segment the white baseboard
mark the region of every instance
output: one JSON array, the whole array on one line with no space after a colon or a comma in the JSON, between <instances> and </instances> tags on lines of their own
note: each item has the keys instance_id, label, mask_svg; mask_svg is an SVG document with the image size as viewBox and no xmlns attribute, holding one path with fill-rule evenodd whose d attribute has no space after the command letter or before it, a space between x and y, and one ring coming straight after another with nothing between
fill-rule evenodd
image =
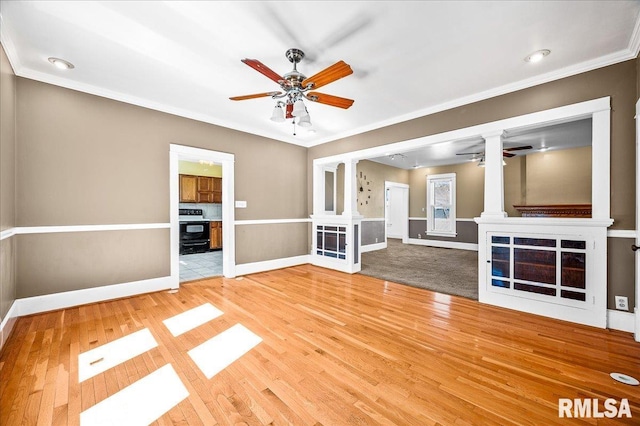
<instances>
[{"instance_id":1,"label":"white baseboard","mask_svg":"<svg viewBox=\"0 0 640 426\"><path fill-rule=\"evenodd\" d=\"M263 261L236 265L235 269L236 273L236 276L246 275L256 273L272 270L285 268L310 263L310 255L301 255L299 256Z\"/></svg>"},{"instance_id":2,"label":"white baseboard","mask_svg":"<svg viewBox=\"0 0 640 426\"><path fill-rule=\"evenodd\" d=\"M369 252L384 249L388 248L387 247L387 243L386 241L382 243L377 243L365 245L361 246L361 253Z\"/></svg>"},{"instance_id":3,"label":"white baseboard","mask_svg":"<svg viewBox=\"0 0 640 426\"><path fill-rule=\"evenodd\" d=\"M0 324L0 353L5 343L9 337L18 317L17 312L17 305L14 300L11 306L6 315Z\"/></svg>"},{"instance_id":4,"label":"white baseboard","mask_svg":"<svg viewBox=\"0 0 640 426\"><path fill-rule=\"evenodd\" d=\"M607 312L607 328L627 332L634 333L635 329L635 316L633 313L609 309Z\"/></svg>"},{"instance_id":5,"label":"white baseboard","mask_svg":"<svg viewBox=\"0 0 640 426\"><path fill-rule=\"evenodd\" d=\"M171 289L173 281L170 276L132 282L64 292L26 298L18 299L13 303L17 306L17 315L22 316L39 313L87 304L159 291Z\"/></svg>"},{"instance_id":6,"label":"white baseboard","mask_svg":"<svg viewBox=\"0 0 640 426\"><path fill-rule=\"evenodd\" d=\"M421 239L409 238L408 240L409 244L446 248L458 249L474 251L478 251L478 244L470 243L466 243L447 241L425 239Z\"/></svg>"}]
</instances>

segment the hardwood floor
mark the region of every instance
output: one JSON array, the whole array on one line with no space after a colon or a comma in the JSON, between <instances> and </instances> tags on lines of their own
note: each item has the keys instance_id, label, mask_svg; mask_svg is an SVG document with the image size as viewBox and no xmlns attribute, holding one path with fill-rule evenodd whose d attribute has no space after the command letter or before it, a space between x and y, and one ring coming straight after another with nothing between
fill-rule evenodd
<instances>
[{"instance_id":1,"label":"hardwood floor","mask_svg":"<svg viewBox=\"0 0 640 426\"><path fill-rule=\"evenodd\" d=\"M20 318L0 357L0 424L79 425L81 414L170 363L189 395L176 405L168 405L154 424L213 425L217 424L376 425L638 424L640 417L640 387L615 382L608 374L616 371L640 378L640 346L629 333L596 329L479 304L475 301L440 294L359 275L350 275L306 265L233 279L218 278L182 284L178 293L161 292ZM263 340L209 380L188 352L236 324L241 324ZM78 355L147 328L158 346L80 382ZM606 398L627 399L633 418L565 419L558 418L558 398L598 398L601 412ZM175 337L162 321L209 303L223 314ZM156 405L171 390L160 387ZM92 363L108 362L111 352Z\"/></svg>"}]
</instances>

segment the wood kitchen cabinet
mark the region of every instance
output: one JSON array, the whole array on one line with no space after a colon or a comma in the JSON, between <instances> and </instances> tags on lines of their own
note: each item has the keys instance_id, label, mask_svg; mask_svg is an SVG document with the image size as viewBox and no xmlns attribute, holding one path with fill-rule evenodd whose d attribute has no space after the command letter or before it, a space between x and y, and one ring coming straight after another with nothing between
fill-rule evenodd
<instances>
[{"instance_id":1,"label":"wood kitchen cabinet","mask_svg":"<svg viewBox=\"0 0 640 426\"><path fill-rule=\"evenodd\" d=\"M198 176L179 174L180 192L180 202L187 203L222 203L222 179L217 177Z\"/></svg>"},{"instance_id":2,"label":"wood kitchen cabinet","mask_svg":"<svg viewBox=\"0 0 640 426\"><path fill-rule=\"evenodd\" d=\"M212 188L213 194L213 203L222 203L222 178L214 177L212 179L213 190Z\"/></svg>"},{"instance_id":3,"label":"wood kitchen cabinet","mask_svg":"<svg viewBox=\"0 0 640 426\"><path fill-rule=\"evenodd\" d=\"M188 175L184 175L180 174L179 177L179 201L184 203L193 202L193 203L197 202L197 189L198 183L197 176Z\"/></svg>"},{"instance_id":4,"label":"wood kitchen cabinet","mask_svg":"<svg viewBox=\"0 0 640 426\"><path fill-rule=\"evenodd\" d=\"M213 177L197 176L197 202L202 203L213 203Z\"/></svg>"},{"instance_id":5,"label":"wood kitchen cabinet","mask_svg":"<svg viewBox=\"0 0 640 426\"><path fill-rule=\"evenodd\" d=\"M222 221L210 221L210 249L222 249Z\"/></svg>"}]
</instances>

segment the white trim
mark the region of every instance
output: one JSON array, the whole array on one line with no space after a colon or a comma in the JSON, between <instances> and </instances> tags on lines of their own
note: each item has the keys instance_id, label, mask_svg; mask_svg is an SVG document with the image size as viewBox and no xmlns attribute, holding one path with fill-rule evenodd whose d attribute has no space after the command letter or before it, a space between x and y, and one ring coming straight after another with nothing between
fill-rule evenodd
<instances>
[{"instance_id":1,"label":"white trim","mask_svg":"<svg viewBox=\"0 0 640 426\"><path fill-rule=\"evenodd\" d=\"M390 144L319 158L313 160L314 167L319 167L325 164L345 162L351 159L365 159L383 156L391 151L400 153L443 142L449 142L479 136L495 131L522 127L540 124L551 124L578 117L588 116L600 111L610 112L610 96L592 100L523 115L445 132L421 137Z\"/></svg>"},{"instance_id":2,"label":"white trim","mask_svg":"<svg viewBox=\"0 0 640 426\"><path fill-rule=\"evenodd\" d=\"M640 17L636 22L632 35L629 42L628 50L633 58L637 58L640 51Z\"/></svg>"},{"instance_id":3,"label":"white trim","mask_svg":"<svg viewBox=\"0 0 640 426\"><path fill-rule=\"evenodd\" d=\"M362 217L361 222L370 222L385 221L385 220L384 216L383 218L363 218Z\"/></svg>"},{"instance_id":4,"label":"white trim","mask_svg":"<svg viewBox=\"0 0 640 426\"><path fill-rule=\"evenodd\" d=\"M633 313L629 312L625 312L616 310L608 309L607 314L607 328L621 331L633 333L634 331L634 323L635 317Z\"/></svg>"},{"instance_id":5,"label":"white trim","mask_svg":"<svg viewBox=\"0 0 640 426\"><path fill-rule=\"evenodd\" d=\"M298 219L274 219L252 220L237 220L233 223L237 226L246 225L256 225L275 224L298 223L310 223L313 221L309 218L300 218Z\"/></svg>"},{"instance_id":6,"label":"white trim","mask_svg":"<svg viewBox=\"0 0 640 426\"><path fill-rule=\"evenodd\" d=\"M80 225L58 226L48 226L20 227L16 228L16 234L33 234L56 233L83 232L108 231L129 230L152 229L163 229L170 228L170 223L149 223L145 224L115 224L93 225Z\"/></svg>"},{"instance_id":7,"label":"white trim","mask_svg":"<svg viewBox=\"0 0 640 426\"><path fill-rule=\"evenodd\" d=\"M252 274L272 270L286 268L300 265L310 263L310 259L309 255L301 255L299 256L264 261L242 264L236 265L236 273L238 276Z\"/></svg>"},{"instance_id":8,"label":"white trim","mask_svg":"<svg viewBox=\"0 0 640 426\"><path fill-rule=\"evenodd\" d=\"M424 239L409 238L408 241L409 244L436 247L457 249L473 251L478 251L478 244L447 241Z\"/></svg>"},{"instance_id":9,"label":"white trim","mask_svg":"<svg viewBox=\"0 0 640 426\"><path fill-rule=\"evenodd\" d=\"M17 307L16 315L21 316L34 314L103 301L132 296L165 290L172 288L172 283L171 276L167 276L157 278L91 288L17 299L14 303Z\"/></svg>"},{"instance_id":10,"label":"white trim","mask_svg":"<svg viewBox=\"0 0 640 426\"><path fill-rule=\"evenodd\" d=\"M600 220L588 218L564 218L542 217L518 217L496 218L487 218L479 217L474 220L480 225L514 225L522 227L529 225L534 226L561 226L596 227L607 227L613 225L613 219L604 219Z\"/></svg>"},{"instance_id":11,"label":"white trim","mask_svg":"<svg viewBox=\"0 0 640 426\"><path fill-rule=\"evenodd\" d=\"M635 239L636 237L636 231L634 230L607 230L607 237L610 238L628 238Z\"/></svg>"},{"instance_id":12,"label":"white trim","mask_svg":"<svg viewBox=\"0 0 640 426\"><path fill-rule=\"evenodd\" d=\"M635 127L636 133L635 137L636 155L636 198L635 202L636 210L635 224L636 228L636 234L634 237L636 246L640 246L640 118L640 98L636 103ZM635 314L636 318L635 323L635 330L634 337L636 341L640 342L640 254L636 251L634 254L634 261L635 280L634 284L635 294ZM637 25L636 30L636 35L640 31Z\"/></svg>"},{"instance_id":13,"label":"white trim","mask_svg":"<svg viewBox=\"0 0 640 426\"><path fill-rule=\"evenodd\" d=\"M0 324L0 352L8 339L19 315L17 312L18 310L16 302L14 301L11 306L7 313Z\"/></svg>"},{"instance_id":14,"label":"white trim","mask_svg":"<svg viewBox=\"0 0 640 426\"><path fill-rule=\"evenodd\" d=\"M11 237L17 234L17 228L10 228L6 230L0 232L0 241Z\"/></svg>"},{"instance_id":15,"label":"white trim","mask_svg":"<svg viewBox=\"0 0 640 426\"><path fill-rule=\"evenodd\" d=\"M222 215L223 253L223 275L227 278L232 278L236 276L235 249L235 206L234 183L235 176L234 167L235 156L231 154L174 144L170 144L169 153L169 164L170 198L169 203L171 231L170 236L171 266L171 277L174 289L179 287L179 168L179 160L205 160L222 164Z\"/></svg>"},{"instance_id":16,"label":"white trim","mask_svg":"<svg viewBox=\"0 0 640 426\"><path fill-rule=\"evenodd\" d=\"M361 253L364 253L388 248L387 247L387 242L385 241L386 242L370 244L361 246Z\"/></svg>"},{"instance_id":17,"label":"white trim","mask_svg":"<svg viewBox=\"0 0 640 426\"><path fill-rule=\"evenodd\" d=\"M456 218L456 222L475 222L475 219L473 218ZM409 220L420 221L425 221L428 219L425 217L409 217Z\"/></svg>"}]
</instances>

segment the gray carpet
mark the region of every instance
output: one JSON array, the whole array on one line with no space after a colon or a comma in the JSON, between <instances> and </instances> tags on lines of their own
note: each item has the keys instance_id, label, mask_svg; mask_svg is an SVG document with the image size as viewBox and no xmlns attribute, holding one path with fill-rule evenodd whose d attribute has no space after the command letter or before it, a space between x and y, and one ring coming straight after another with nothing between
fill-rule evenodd
<instances>
[{"instance_id":1,"label":"gray carpet","mask_svg":"<svg viewBox=\"0 0 640 426\"><path fill-rule=\"evenodd\" d=\"M476 300L478 299L478 260L476 251L440 248L407 244L403 244L400 240L389 238L386 249L363 253L361 259L362 265L361 274L399 283L447 294L460 296Z\"/></svg>"}]
</instances>

